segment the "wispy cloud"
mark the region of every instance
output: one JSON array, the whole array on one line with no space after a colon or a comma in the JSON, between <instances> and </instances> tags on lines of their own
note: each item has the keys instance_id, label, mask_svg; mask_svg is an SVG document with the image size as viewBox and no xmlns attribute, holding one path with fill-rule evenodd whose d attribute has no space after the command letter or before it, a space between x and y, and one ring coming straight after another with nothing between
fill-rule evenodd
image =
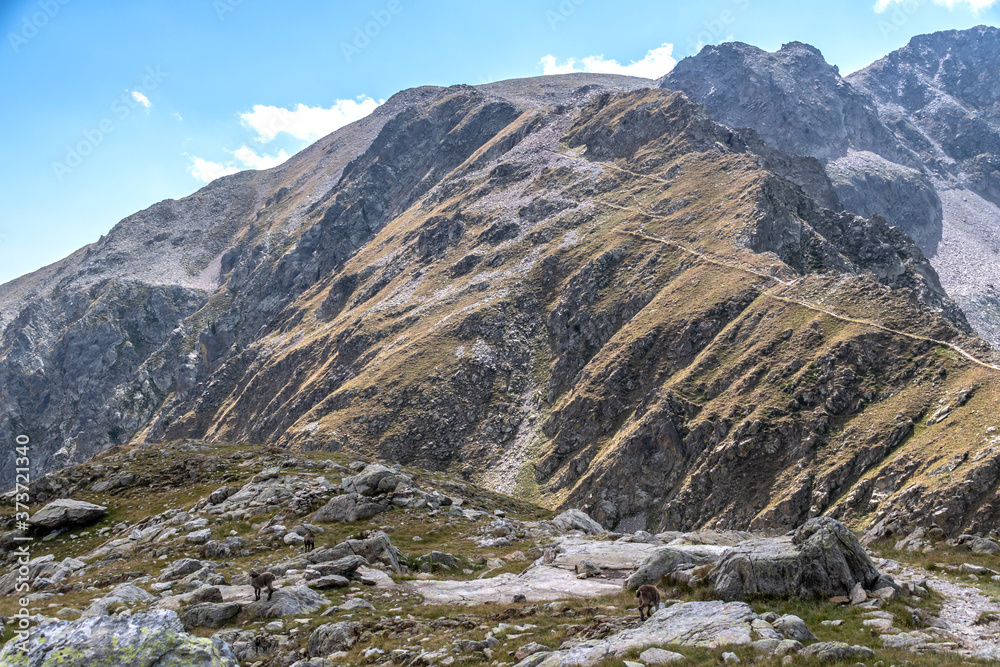
<instances>
[{"instance_id":1,"label":"wispy cloud","mask_svg":"<svg viewBox=\"0 0 1000 667\"><path fill-rule=\"evenodd\" d=\"M209 161L199 157L192 156L189 171L194 178L200 182L207 183L220 177L248 169L263 170L277 166L288 160L292 156L284 150L280 150L277 155L259 154L251 148L245 145L232 152L237 162L229 161L224 163Z\"/></svg>"},{"instance_id":2,"label":"wispy cloud","mask_svg":"<svg viewBox=\"0 0 1000 667\"><path fill-rule=\"evenodd\" d=\"M672 57L673 45L668 42L647 52L643 59L624 66L613 59L605 59L602 55L585 57L581 59L570 58L560 65L552 54L541 57L540 64L545 75L579 72L609 73L627 75L648 78L658 78L669 72L676 63L676 59ZM877 0L882 2L887 0Z\"/></svg>"},{"instance_id":3,"label":"wispy cloud","mask_svg":"<svg viewBox=\"0 0 1000 667\"><path fill-rule=\"evenodd\" d=\"M383 102L362 95L355 100L338 100L329 108L308 106L300 103L292 109L272 106L255 105L252 111L239 114L242 124L253 133L252 140L258 143L269 143L284 133L299 140L303 148L307 144L369 114ZM213 162L199 157L191 156L190 174L200 182L207 183L220 177L248 169L268 169L281 164L290 158L291 154L282 149L275 155L260 153L246 145L231 152L235 159L224 162ZM180 121L179 114L175 114Z\"/></svg>"},{"instance_id":4,"label":"wispy cloud","mask_svg":"<svg viewBox=\"0 0 1000 667\"><path fill-rule=\"evenodd\" d=\"M953 9L957 6L966 5L976 13L980 11L991 7L999 1L997 0L932 0L935 5L946 6L949 10ZM890 7L896 4L910 3L914 0L876 0L874 7L875 12L881 13Z\"/></svg>"},{"instance_id":5,"label":"wispy cloud","mask_svg":"<svg viewBox=\"0 0 1000 667\"><path fill-rule=\"evenodd\" d=\"M273 156L262 154L258 154L252 149L244 145L233 153L236 158L247 168L256 169L268 169L283 163L291 157L290 155L283 150L279 151L278 155Z\"/></svg>"},{"instance_id":6,"label":"wispy cloud","mask_svg":"<svg viewBox=\"0 0 1000 667\"><path fill-rule=\"evenodd\" d=\"M152 104L148 97L141 92L137 91L131 91L131 97L148 111L152 106Z\"/></svg>"},{"instance_id":7,"label":"wispy cloud","mask_svg":"<svg viewBox=\"0 0 1000 667\"><path fill-rule=\"evenodd\" d=\"M183 121L183 117L177 112L173 112L171 115L177 120L182 122Z\"/></svg>"},{"instance_id":8,"label":"wispy cloud","mask_svg":"<svg viewBox=\"0 0 1000 667\"><path fill-rule=\"evenodd\" d=\"M263 143L274 140L280 133L286 133L303 141L313 141L371 113L380 103L367 96L362 96L354 100L338 100L329 108L308 106L300 103L293 109L273 106L255 105L252 111L239 114L244 125L256 133L254 140Z\"/></svg>"},{"instance_id":9,"label":"wispy cloud","mask_svg":"<svg viewBox=\"0 0 1000 667\"><path fill-rule=\"evenodd\" d=\"M192 176L197 180L203 183L207 183L223 176L238 172L241 168L231 165L227 166L220 163L208 161L198 157L192 157L192 164L189 170Z\"/></svg>"}]
</instances>

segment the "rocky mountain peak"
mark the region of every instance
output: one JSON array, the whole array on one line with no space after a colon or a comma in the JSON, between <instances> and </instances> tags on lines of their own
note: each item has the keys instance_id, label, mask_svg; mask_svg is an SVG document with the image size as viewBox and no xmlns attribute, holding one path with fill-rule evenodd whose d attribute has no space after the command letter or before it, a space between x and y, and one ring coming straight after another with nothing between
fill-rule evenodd
<instances>
[{"instance_id":1,"label":"rocky mountain peak","mask_svg":"<svg viewBox=\"0 0 1000 667\"><path fill-rule=\"evenodd\" d=\"M683 60L667 75L657 82L661 87L682 90L695 100L707 106L714 117L732 127L753 127L767 143L787 153L810 156L826 160L841 157L849 150L873 150L881 154L899 155L906 152L879 121L874 106L844 81L835 67L828 64L816 48L792 41L773 54L742 43L729 43L706 47L698 54Z\"/></svg>"}]
</instances>

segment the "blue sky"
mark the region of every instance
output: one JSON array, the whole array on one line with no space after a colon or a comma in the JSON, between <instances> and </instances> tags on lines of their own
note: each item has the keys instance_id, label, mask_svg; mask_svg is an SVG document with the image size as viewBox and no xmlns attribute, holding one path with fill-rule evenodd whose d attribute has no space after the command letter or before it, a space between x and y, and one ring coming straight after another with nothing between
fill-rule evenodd
<instances>
[{"instance_id":1,"label":"blue sky","mask_svg":"<svg viewBox=\"0 0 1000 667\"><path fill-rule=\"evenodd\" d=\"M477 83L579 68L661 76L679 59L693 54L704 44L738 39L772 51L793 39L811 43L846 74L901 46L914 34L981 24L1000 25L1000 0L703 0L696 3L658 0L479 0L472 2L397 0L145 0L129 3L94 0L4 0L0 5L0 88L5 94L0 110L5 158L0 165L0 283L44 266L97 239L123 217L163 199L184 197L215 176L239 169L273 165L339 125L359 117L400 89L425 84Z\"/></svg>"}]
</instances>

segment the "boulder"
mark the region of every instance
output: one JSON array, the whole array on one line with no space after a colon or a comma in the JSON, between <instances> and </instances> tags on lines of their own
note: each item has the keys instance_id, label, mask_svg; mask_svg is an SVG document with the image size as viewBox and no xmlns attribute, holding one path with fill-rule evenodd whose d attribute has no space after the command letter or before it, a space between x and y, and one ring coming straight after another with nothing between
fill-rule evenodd
<instances>
[{"instance_id":1,"label":"boulder","mask_svg":"<svg viewBox=\"0 0 1000 667\"><path fill-rule=\"evenodd\" d=\"M353 522L366 519L387 511L389 506L373 502L357 493L336 496L328 502L313 515L313 521L324 523L341 522Z\"/></svg>"},{"instance_id":2,"label":"boulder","mask_svg":"<svg viewBox=\"0 0 1000 667\"><path fill-rule=\"evenodd\" d=\"M193 544L205 544L211 539L211 530L205 527L204 529L196 530L186 536L186 541Z\"/></svg>"},{"instance_id":3,"label":"boulder","mask_svg":"<svg viewBox=\"0 0 1000 667\"><path fill-rule=\"evenodd\" d=\"M460 569L462 565L458 558L451 554L438 551L432 551L414 560L418 566L427 564L429 570L437 568L443 568L449 570L455 570Z\"/></svg>"},{"instance_id":4,"label":"boulder","mask_svg":"<svg viewBox=\"0 0 1000 667\"><path fill-rule=\"evenodd\" d=\"M304 544L304 537L295 532L288 532L283 538L284 544L289 545L298 546Z\"/></svg>"},{"instance_id":5,"label":"boulder","mask_svg":"<svg viewBox=\"0 0 1000 667\"><path fill-rule=\"evenodd\" d=\"M266 594L262 594L261 600L245 605L244 610L249 617L255 619L270 619L293 615L297 616L311 613L316 611L326 604L326 599L311 589L305 586L292 586L276 589L270 601L266 599Z\"/></svg>"},{"instance_id":6,"label":"boulder","mask_svg":"<svg viewBox=\"0 0 1000 667\"><path fill-rule=\"evenodd\" d=\"M118 599L127 602L137 602L154 600L155 596L133 584L129 583L122 583L115 587L106 597Z\"/></svg>"},{"instance_id":7,"label":"boulder","mask_svg":"<svg viewBox=\"0 0 1000 667\"><path fill-rule=\"evenodd\" d=\"M659 648L650 648L640 653L639 660L643 663L650 666L665 665L683 661L687 658L682 654Z\"/></svg>"},{"instance_id":8,"label":"boulder","mask_svg":"<svg viewBox=\"0 0 1000 667\"><path fill-rule=\"evenodd\" d=\"M361 630L361 624L354 622L340 622L322 625L312 632L308 641L307 649L309 657L324 657L331 653L350 649L358 640Z\"/></svg>"},{"instance_id":9,"label":"boulder","mask_svg":"<svg viewBox=\"0 0 1000 667\"><path fill-rule=\"evenodd\" d=\"M180 616L184 628L188 630L199 627L210 627L215 628L224 625L228 620L233 618L239 614L242 605L236 602L222 603L206 602L193 605L185 609Z\"/></svg>"},{"instance_id":10,"label":"boulder","mask_svg":"<svg viewBox=\"0 0 1000 667\"><path fill-rule=\"evenodd\" d=\"M306 580L335 575L346 577L351 577L356 571L360 567L368 563L363 557L356 555L350 555L333 561L317 563L309 566L309 569L305 573Z\"/></svg>"},{"instance_id":11,"label":"boulder","mask_svg":"<svg viewBox=\"0 0 1000 667\"><path fill-rule=\"evenodd\" d=\"M743 599L752 595L810 598L849 595L859 582L864 589L889 580L882 578L856 537L838 521L827 517L811 519L792 534L776 538L760 538L745 540L728 551L714 572L716 593L725 600Z\"/></svg>"},{"instance_id":12,"label":"boulder","mask_svg":"<svg viewBox=\"0 0 1000 667\"><path fill-rule=\"evenodd\" d=\"M218 504L223 502L231 495L236 492L236 489L232 489L227 486L222 486L214 491L209 495L207 500L208 504Z\"/></svg>"},{"instance_id":13,"label":"boulder","mask_svg":"<svg viewBox=\"0 0 1000 667\"><path fill-rule=\"evenodd\" d=\"M343 576L337 575L329 575L313 579L308 581L307 585L313 588L319 589L340 588L346 587L350 584L350 580Z\"/></svg>"},{"instance_id":14,"label":"boulder","mask_svg":"<svg viewBox=\"0 0 1000 667\"><path fill-rule=\"evenodd\" d=\"M28 523L39 528L52 529L67 526L82 525L98 520L106 514L107 508L103 506L81 501L69 499L58 499L47 504L28 519Z\"/></svg>"},{"instance_id":15,"label":"boulder","mask_svg":"<svg viewBox=\"0 0 1000 667\"><path fill-rule=\"evenodd\" d=\"M337 608L342 611L355 611L359 610L374 611L375 607L370 603L360 598L351 598Z\"/></svg>"},{"instance_id":16,"label":"boulder","mask_svg":"<svg viewBox=\"0 0 1000 667\"><path fill-rule=\"evenodd\" d=\"M548 652L552 649L544 645L535 642L531 642L518 648L514 653L514 658L519 662L530 656L540 652Z\"/></svg>"},{"instance_id":17,"label":"boulder","mask_svg":"<svg viewBox=\"0 0 1000 667\"><path fill-rule=\"evenodd\" d=\"M862 646L854 646L841 642L818 642L803 649L800 653L803 657L815 657L822 662L845 661L864 661L873 659L877 656L872 649Z\"/></svg>"},{"instance_id":18,"label":"boulder","mask_svg":"<svg viewBox=\"0 0 1000 667\"><path fill-rule=\"evenodd\" d=\"M409 476L392 470L380 464L370 464L355 476L345 478L341 484L345 492L369 496L393 492L398 488L412 485L412 480Z\"/></svg>"},{"instance_id":19,"label":"boulder","mask_svg":"<svg viewBox=\"0 0 1000 667\"><path fill-rule=\"evenodd\" d=\"M327 548L317 549L303 556L305 562L316 564L346 558L350 556L359 556L369 563L380 562L390 567L393 571L397 572L401 570L397 551L385 533L380 531L365 539L358 540L352 539Z\"/></svg>"},{"instance_id":20,"label":"boulder","mask_svg":"<svg viewBox=\"0 0 1000 667\"><path fill-rule=\"evenodd\" d=\"M708 601L679 603L657 612L639 627L622 631L604 639L587 641L571 649L553 652L552 664L557 664L561 667L575 665L593 665L608 659L620 659L627 651L672 645L706 648L715 648L734 645L748 645L752 643L751 624L758 616L749 605L739 602Z\"/></svg>"},{"instance_id":21,"label":"boulder","mask_svg":"<svg viewBox=\"0 0 1000 667\"><path fill-rule=\"evenodd\" d=\"M196 559L186 558L175 561L162 571L158 580L162 582L173 580L202 569L205 565Z\"/></svg>"},{"instance_id":22,"label":"boulder","mask_svg":"<svg viewBox=\"0 0 1000 667\"><path fill-rule=\"evenodd\" d=\"M588 515L579 509L571 509L563 512L554 518L552 522L557 528L563 531L579 530L587 534L596 535L606 532L602 526Z\"/></svg>"},{"instance_id":23,"label":"boulder","mask_svg":"<svg viewBox=\"0 0 1000 667\"><path fill-rule=\"evenodd\" d=\"M27 667L48 667L58 661L59 667L93 667L97 665L114 665L144 667L155 665L183 665L187 667L238 667L235 657L226 643L193 636L185 632L175 611L156 610L132 615L102 616L74 621L58 621L32 626L25 644L8 642L0 653L0 664ZM22 646L27 649L25 654L19 653Z\"/></svg>"},{"instance_id":24,"label":"boulder","mask_svg":"<svg viewBox=\"0 0 1000 667\"><path fill-rule=\"evenodd\" d=\"M774 629L782 634L785 638L802 642L811 642L816 640L817 638L809 629L805 623L800 617L793 615L783 615L772 624Z\"/></svg>"},{"instance_id":25,"label":"boulder","mask_svg":"<svg viewBox=\"0 0 1000 667\"><path fill-rule=\"evenodd\" d=\"M991 554L1000 553L1000 546L993 540L986 538L976 538L971 542L970 547L971 551L976 553Z\"/></svg>"},{"instance_id":26,"label":"boulder","mask_svg":"<svg viewBox=\"0 0 1000 667\"><path fill-rule=\"evenodd\" d=\"M648 584L655 585L664 576L679 570L687 569L701 565L718 563L725 553L725 547L695 545L659 546L626 581L625 587L630 590L636 590L639 586Z\"/></svg>"}]
</instances>

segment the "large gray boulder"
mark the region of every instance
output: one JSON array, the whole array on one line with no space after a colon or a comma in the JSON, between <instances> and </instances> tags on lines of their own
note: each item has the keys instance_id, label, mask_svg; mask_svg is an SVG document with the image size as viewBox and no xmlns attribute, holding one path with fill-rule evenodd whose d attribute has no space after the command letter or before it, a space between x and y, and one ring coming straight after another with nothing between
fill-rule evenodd
<instances>
[{"instance_id":1,"label":"large gray boulder","mask_svg":"<svg viewBox=\"0 0 1000 667\"><path fill-rule=\"evenodd\" d=\"M236 602L222 603L206 602L187 607L182 613L180 618L184 628L188 630L199 627L210 627L215 628L220 627L240 613L241 605Z\"/></svg>"},{"instance_id":2,"label":"large gray boulder","mask_svg":"<svg viewBox=\"0 0 1000 667\"><path fill-rule=\"evenodd\" d=\"M873 659L877 656L872 649L864 646L851 645L841 642L832 641L815 643L803 649L800 653L803 657L814 657L823 662L844 661L863 661Z\"/></svg>"},{"instance_id":3,"label":"large gray boulder","mask_svg":"<svg viewBox=\"0 0 1000 667\"><path fill-rule=\"evenodd\" d=\"M315 550L302 557L305 562L315 564L326 563L354 556L359 556L369 563L381 562L396 572L401 571L398 551L392 544L387 534L379 530L369 537L361 540L353 539L342 542L334 546Z\"/></svg>"},{"instance_id":4,"label":"large gray boulder","mask_svg":"<svg viewBox=\"0 0 1000 667\"><path fill-rule=\"evenodd\" d=\"M872 590L889 581L882 578L856 537L842 523L827 517L818 517L808 521L790 535L774 538L759 538L747 540L732 548L721 560L714 573L716 593L725 600L743 599L752 595L810 598L848 595L859 582L865 589Z\"/></svg>"},{"instance_id":5,"label":"large gray boulder","mask_svg":"<svg viewBox=\"0 0 1000 667\"><path fill-rule=\"evenodd\" d=\"M363 557L356 555L352 555L329 562L323 562L311 565L304 575L307 580L330 576L350 577L356 572L359 567L368 563Z\"/></svg>"},{"instance_id":6,"label":"large gray boulder","mask_svg":"<svg viewBox=\"0 0 1000 667\"><path fill-rule=\"evenodd\" d=\"M701 565L718 563L727 551L725 547L709 545L679 545L658 547L626 581L625 587L630 590L634 590L643 585L650 584L654 585L664 576L678 570L694 567Z\"/></svg>"},{"instance_id":7,"label":"large gray boulder","mask_svg":"<svg viewBox=\"0 0 1000 667\"><path fill-rule=\"evenodd\" d=\"M163 582L170 581L200 570L205 566L202 562L195 559L187 558L182 558L172 563L162 570L161 574L157 580Z\"/></svg>"},{"instance_id":8,"label":"large gray boulder","mask_svg":"<svg viewBox=\"0 0 1000 667\"><path fill-rule=\"evenodd\" d=\"M271 600L267 600L266 595L262 595L261 600L248 604L244 608L245 613L252 619L276 618L293 615L297 616L311 613L316 611L326 604L326 598L305 586L292 586L276 589Z\"/></svg>"},{"instance_id":9,"label":"large gray boulder","mask_svg":"<svg viewBox=\"0 0 1000 667\"><path fill-rule=\"evenodd\" d=\"M554 518L552 522L556 527L563 531L579 530L587 534L597 535L606 532L604 527L584 512L578 509L570 509L563 512Z\"/></svg>"},{"instance_id":10,"label":"large gray boulder","mask_svg":"<svg viewBox=\"0 0 1000 667\"><path fill-rule=\"evenodd\" d=\"M412 480L409 476L392 470L380 464L370 464L355 476L345 478L342 483L342 488L349 493L356 493L366 496L370 496L392 492L398 488L412 485Z\"/></svg>"},{"instance_id":11,"label":"large gray boulder","mask_svg":"<svg viewBox=\"0 0 1000 667\"><path fill-rule=\"evenodd\" d=\"M334 497L313 514L313 521L321 523L344 522L354 522L366 519L389 510L390 506L374 502L356 493L349 493Z\"/></svg>"},{"instance_id":12,"label":"large gray boulder","mask_svg":"<svg viewBox=\"0 0 1000 667\"><path fill-rule=\"evenodd\" d=\"M310 635L307 646L308 655L313 658L326 656L334 652L349 649L357 642L361 631L361 624L354 622L339 622L326 624L319 627Z\"/></svg>"},{"instance_id":13,"label":"large gray boulder","mask_svg":"<svg viewBox=\"0 0 1000 667\"><path fill-rule=\"evenodd\" d=\"M81 525L93 522L104 516L107 511L106 507L83 501L68 499L58 499L49 503L29 518L28 523L39 528L52 529L66 526Z\"/></svg>"},{"instance_id":14,"label":"large gray boulder","mask_svg":"<svg viewBox=\"0 0 1000 667\"><path fill-rule=\"evenodd\" d=\"M157 610L133 615L103 616L75 621L59 621L46 623L32 628L26 643L17 645L9 641L0 653L0 665L15 667L91 667L97 665L114 665L136 667L238 667L236 659L227 644L193 636L184 631L176 613L168 610ZM26 653L20 653L20 646L26 647Z\"/></svg>"}]
</instances>

